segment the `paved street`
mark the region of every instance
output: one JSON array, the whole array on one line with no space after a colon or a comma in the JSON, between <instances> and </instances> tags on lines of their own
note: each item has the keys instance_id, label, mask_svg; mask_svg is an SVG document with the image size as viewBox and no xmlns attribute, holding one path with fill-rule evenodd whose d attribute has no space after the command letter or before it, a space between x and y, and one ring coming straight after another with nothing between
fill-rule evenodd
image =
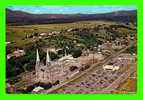
<instances>
[{"instance_id":1,"label":"paved street","mask_svg":"<svg viewBox=\"0 0 143 100\"><path fill-rule=\"evenodd\" d=\"M93 78L89 76L94 74L90 74L92 73L96 70L98 70L96 75L93 76L98 76L100 75L101 66L108 63L108 62L117 57L128 48L131 46L132 46L133 43L130 44L130 45L125 48L121 50L115 54L112 55L105 60L101 62L96 65L93 64L91 68L91 69L86 70L86 71L79 75L76 75L75 77L64 83L59 86L53 88L45 92L48 93L71 93L70 91L74 90L75 89L77 90L78 88L78 87L82 86L83 82L81 81L82 79L86 81L86 82L90 82L90 83L95 85L95 86L93 86L94 88L91 88L91 90L95 90L100 90L108 86L110 86L110 84L122 74L123 74L121 70L119 72L115 72L112 74L113 73L109 71L109 72L103 72L102 75L103 75L102 77L105 75L106 76L109 76L110 80L108 80L108 77L103 77L107 79L106 80L102 80L103 78L100 77L100 81L98 83L96 79L95 81L95 77L92 79ZM80 88L79 90L83 92L83 89ZM74 84L80 84L75 86L74 85ZM89 77L87 79L87 81L85 77ZM74 92L77 93L79 92L77 91L76 91ZM106 75L104 74L106 73L109 75ZM92 83L91 79L92 80L94 81ZM102 86L101 83L104 83ZM87 84L85 85L89 85L91 84ZM86 91L88 87L89 86L87 86ZM64 91L69 90L66 92ZM85 88L85 86L82 87ZM94 83L97 82L96 84ZM98 87L101 86L100 88ZM96 89L95 88L95 87L96 86ZM71 92L73 93L75 93L73 92ZM107 80L109 81L106 81ZM111 86L112 88L112 85ZM73 90L70 90L71 89Z\"/></svg>"}]
</instances>

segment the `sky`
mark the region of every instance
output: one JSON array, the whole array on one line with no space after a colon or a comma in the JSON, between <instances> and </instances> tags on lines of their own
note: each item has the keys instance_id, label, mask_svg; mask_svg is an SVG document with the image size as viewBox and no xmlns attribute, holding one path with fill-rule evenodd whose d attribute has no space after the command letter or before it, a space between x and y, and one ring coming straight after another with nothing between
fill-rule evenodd
<instances>
[{"instance_id":1,"label":"sky","mask_svg":"<svg viewBox=\"0 0 143 100\"><path fill-rule=\"evenodd\" d=\"M115 11L128 10L135 10L137 9L136 6L8 6L7 8L14 10L18 10L23 11L30 13L37 14L78 14L76 13L85 14L93 14L102 13L106 13Z\"/></svg>"}]
</instances>

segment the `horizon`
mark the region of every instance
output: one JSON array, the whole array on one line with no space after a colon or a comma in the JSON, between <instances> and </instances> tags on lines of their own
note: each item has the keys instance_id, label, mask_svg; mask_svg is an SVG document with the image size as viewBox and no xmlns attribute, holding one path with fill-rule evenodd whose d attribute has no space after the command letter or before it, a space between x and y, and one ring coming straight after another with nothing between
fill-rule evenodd
<instances>
[{"instance_id":1,"label":"horizon","mask_svg":"<svg viewBox=\"0 0 143 100\"><path fill-rule=\"evenodd\" d=\"M119 11L124 11L137 10L136 6L101 6L103 7L99 6L7 6L6 8L10 9L14 11L21 11L33 14L92 14L107 13Z\"/></svg>"}]
</instances>

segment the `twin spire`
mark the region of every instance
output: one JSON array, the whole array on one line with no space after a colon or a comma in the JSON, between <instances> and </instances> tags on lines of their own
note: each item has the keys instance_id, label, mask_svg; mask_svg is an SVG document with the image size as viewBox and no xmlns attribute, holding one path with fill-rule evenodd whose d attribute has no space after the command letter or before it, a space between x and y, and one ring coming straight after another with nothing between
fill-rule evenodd
<instances>
[{"instance_id":1,"label":"twin spire","mask_svg":"<svg viewBox=\"0 0 143 100\"><path fill-rule=\"evenodd\" d=\"M36 61L40 61L38 49L37 48L37 52Z\"/></svg>"},{"instance_id":2,"label":"twin spire","mask_svg":"<svg viewBox=\"0 0 143 100\"><path fill-rule=\"evenodd\" d=\"M46 63L49 63L50 61L50 59L48 49L47 50L47 54L46 59Z\"/></svg>"},{"instance_id":3,"label":"twin spire","mask_svg":"<svg viewBox=\"0 0 143 100\"><path fill-rule=\"evenodd\" d=\"M50 62L50 59L48 50L47 48L47 53L46 60L46 64ZM39 61L40 63L39 53L37 48L37 52L36 61Z\"/></svg>"}]
</instances>

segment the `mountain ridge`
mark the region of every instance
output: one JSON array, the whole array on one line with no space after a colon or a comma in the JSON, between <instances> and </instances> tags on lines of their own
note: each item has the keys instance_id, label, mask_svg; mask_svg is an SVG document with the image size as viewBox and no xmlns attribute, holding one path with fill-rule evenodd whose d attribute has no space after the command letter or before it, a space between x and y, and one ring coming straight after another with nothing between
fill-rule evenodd
<instances>
[{"instance_id":1,"label":"mountain ridge","mask_svg":"<svg viewBox=\"0 0 143 100\"><path fill-rule=\"evenodd\" d=\"M100 20L111 21L124 22L128 22L132 21L135 22L137 17L137 12L136 10L124 11L119 11L107 13L95 14L33 14L21 11L14 11L7 8L6 11L6 23L10 25L20 25L37 24L46 24L63 23L68 23L78 21L95 20Z\"/></svg>"}]
</instances>

